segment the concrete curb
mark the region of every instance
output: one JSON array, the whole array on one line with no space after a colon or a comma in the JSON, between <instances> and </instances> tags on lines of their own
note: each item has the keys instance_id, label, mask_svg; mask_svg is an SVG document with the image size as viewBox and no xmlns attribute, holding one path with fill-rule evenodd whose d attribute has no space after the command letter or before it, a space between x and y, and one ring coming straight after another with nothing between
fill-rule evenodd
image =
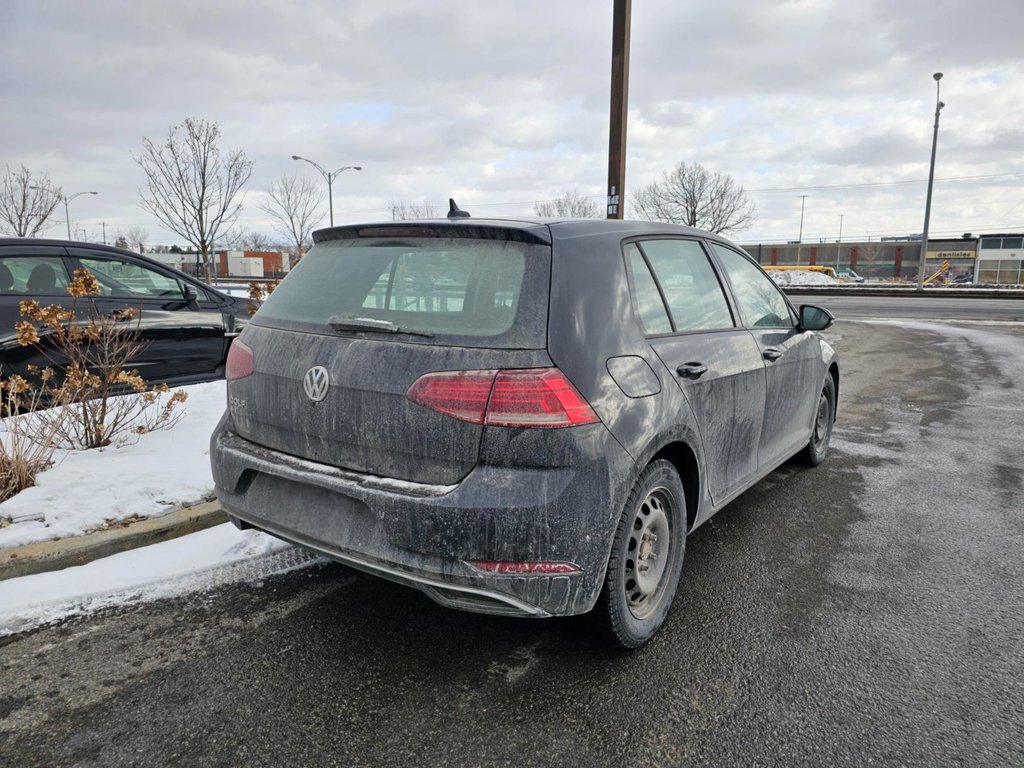
<instances>
[{"instance_id":1,"label":"concrete curb","mask_svg":"<svg viewBox=\"0 0 1024 768\"><path fill-rule=\"evenodd\" d=\"M59 570L80 565L121 552L171 539L227 522L228 518L218 502L214 501L178 509L161 516L145 519L121 528L115 528L68 538L34 543L18 547L0 549L0 581L27 575Z\"/></svg>"}]
</instances>

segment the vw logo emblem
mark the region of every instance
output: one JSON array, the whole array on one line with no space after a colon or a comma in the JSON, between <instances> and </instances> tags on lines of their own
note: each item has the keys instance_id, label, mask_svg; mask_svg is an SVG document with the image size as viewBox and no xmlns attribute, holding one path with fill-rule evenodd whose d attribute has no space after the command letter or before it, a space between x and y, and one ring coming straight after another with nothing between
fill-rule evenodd
<instances>
[{"instance_id":1,"label":"vw logo emblem","mask_svg":"<svg viewBox=\"0 0 1024 768\"><path fill-rule=\"evenodd\" d=\"M329 372L322 366L316 366L309 369L306 373L303 379L303 387L306 394L309 399L315 402L320 402L326 397L329 387Z\"/></svg>"}]
</instances>

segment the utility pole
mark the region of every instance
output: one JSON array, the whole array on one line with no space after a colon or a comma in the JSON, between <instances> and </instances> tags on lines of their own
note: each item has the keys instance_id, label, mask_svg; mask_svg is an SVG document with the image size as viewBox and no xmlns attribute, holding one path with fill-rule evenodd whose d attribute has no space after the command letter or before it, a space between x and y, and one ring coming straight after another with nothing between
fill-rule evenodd
<instances>
[{"instance_id":1,"label":"utility pole","mask_svg":"<svg viewBox=\"0 0 1024 768\"><path fill-rule=\"evenodd\" d=\"M837 254L836 269L838 273L840 267L841 249L841 243L842 231L843 219L846 214L840 214L839 236L837 242Z\"/></svg>"},{"instance_id":2,"label":"utility pole","mask_svg":"<svg viewBox=\"0 0 1024 768\"><path fill-rule=\"evenodd\" d=\"M923 227L917 284L917 290L922 291L924 286L929 230L931 204L933 187L940 112L945 105L939 98L940 90L939 82L944 75L940 72L933 74L936 85L936 103L932 146L926 200L925 214Z\"/></svg>"},{"instance_id":3,"label":"utility pole","mask_svg":"<svg viewBox=\"0 0 1024 768\"><path fill-rule=\"evenodd\" d=\"M101 220L102 234L102 241L104 245L107 245L106 234L106 222Z\"/></svg>"},{"instance_id":4,"label":"utility pole","mask_svg":"<svg viewBox=\"0 0 1024 768\"><path fill-rule=\"evenodd\" d=\"M631 0L614 0L611 75L609 150L608 174L607 219L623 219L624 211L628 89L631 12Z\"/></svg>"},{"instance_id":5,"label":"utility pole","mask_svg":"<svg viewBox=\"0 0 1024 768\"><path fill-rule=\"evenodd\" d=\"M802 249L802 233L804 214L805 201L808 195L801 195L801 210L799 230L798 241L797 265L801 265Z\"/></svg>"}]
</instances>

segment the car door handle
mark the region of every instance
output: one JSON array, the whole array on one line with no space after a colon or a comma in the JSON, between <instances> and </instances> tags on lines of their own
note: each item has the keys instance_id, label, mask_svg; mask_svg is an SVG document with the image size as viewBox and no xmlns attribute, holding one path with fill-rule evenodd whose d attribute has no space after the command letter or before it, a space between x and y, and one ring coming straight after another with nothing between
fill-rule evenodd
<instances>
[{"instance_id":1,"label":"car door handle","mask_svg":"<svg viewBox=\"0 0 1024 768\"><path fill-rule=\"evenodd\" d=\"M763 350L762 355L764 359L771 361L777 360L783 356L784 352L778 348L768 347Z\"/></svg>"},{"instance_id":2,"label":"car door handle","mask_svg":"<svg viewBox=\"0 0 1024 768\"><path fill-rule=\"evenodd\" d=\"M691 362L680 365L677 369L677 374L682 377L695 379L699 378L708 371L708 365L697 362Z\"/></svg>"}]
</instances>

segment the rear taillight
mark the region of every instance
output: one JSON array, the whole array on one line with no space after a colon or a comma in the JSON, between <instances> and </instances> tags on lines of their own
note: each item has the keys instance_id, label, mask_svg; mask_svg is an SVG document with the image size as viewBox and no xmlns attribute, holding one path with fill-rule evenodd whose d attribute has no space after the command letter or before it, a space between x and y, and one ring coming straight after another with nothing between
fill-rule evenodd
<instances>
[{"instance_id":1,"label":"rear taillight","mask_svg":"<svg viewBox=\"0 0 1024 768\"><path fill-rule=\"evenodd\" d=\"M418 404L461 420L477 424L483 424L490 394L497 371L492 370L434 373L425 374L416 380L407 392L408 399Z\"/></svg>"},{"instance_id":2,"label":"rear taillight","mask_svg":"<svg viewBox=\"0 0 1024 768\"><path fill-rule=\"evenodd\" d=\"M590 406L576 390L561 371L556 368L500 371L496 377L487 412L485 423L489 425L517 427L561 427L591 424L598 420Z\"/></svg>"},{"instance_id":3,"label":"rear taillight","mask_svg":"<svg viewBox=\"0 0 1024 768\"><path fill-rule=\"evenodd\" d=\"M556 428L596 423L598 419L589 404L576 390L561 371L556 368L495 370L428 373L417 379L406 395L412 402L471 423L510 427Z\"/></svg>"},{"instance_id":4,"label":"rear taillight","mask_svg":"<svg viewBox=\"0 0 1024 768\"><path fill-rule=\"evenodd\" d=\"M252 349L236 338L232 341L227 357L225 369L225 376L228 381L238 380L250 376L254 371L254 358Z\"/></svg>"}]
</instances>

